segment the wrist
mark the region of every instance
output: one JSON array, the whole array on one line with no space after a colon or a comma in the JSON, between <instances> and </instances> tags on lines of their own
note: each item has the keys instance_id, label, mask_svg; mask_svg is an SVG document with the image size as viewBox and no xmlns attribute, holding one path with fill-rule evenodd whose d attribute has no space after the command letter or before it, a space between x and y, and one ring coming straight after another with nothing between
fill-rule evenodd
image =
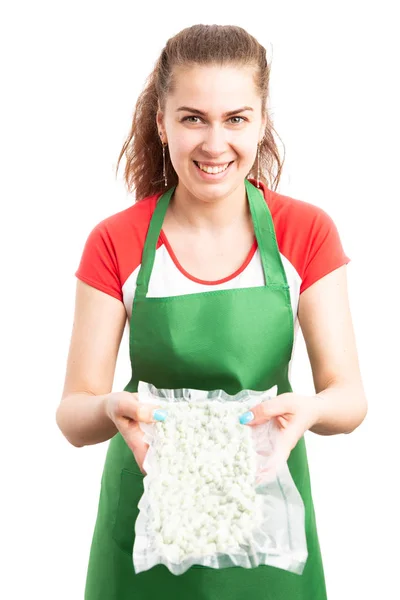
<instances>
[{"instance_id":1,"label":"wrist","mask_svg":"<svg viewBox=\"0 0 400 600\"><path fill-rule=\"evenodd\" d=\"M327 399L323 396L319 394L316 394L312 396L314 411L314 418L313 422L312 427L320 425L323 420L323 417L325 413Z\"/></svg>"},{"instance_id":2,"label":"wrist","mask_svg":"<svg viewBox=\"0 0 400 600\"><path fill-rule=\"evenodd\" d=\"M109 393L99 397L100 403L100 409L102 416L103 421L108 432L110 437L116 434L118 430L113 417L113 393Z\"/></svg>"},{"instance_id":3,"label":"wrist","mask_svg":"<svg viewBox=\"0 0 400 600\"><path fill-rule=\"evenodd\" d=\"M113 392L100 396L100 406L103 416L111 422L114 423L114 420L112 414L112 400Z\"/></svg>"}]
</instances>

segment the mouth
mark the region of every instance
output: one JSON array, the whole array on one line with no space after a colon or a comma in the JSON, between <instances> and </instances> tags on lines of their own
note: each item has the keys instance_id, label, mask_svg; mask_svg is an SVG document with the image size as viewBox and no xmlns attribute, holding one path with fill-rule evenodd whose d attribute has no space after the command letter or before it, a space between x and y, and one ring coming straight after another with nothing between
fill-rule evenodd
<instances>
[{"instance_id":1,"label":"mouth","mask_svg":"<svg viewBox=\"0 0 400 600\"><path fill-rule=\"evenodd\" d=\"M225 174L230 168L234 161L229 162L219 166L213 166L215 167L204 165L197 161L193 161L198 170L200 175L204 178L209 179L218 179L225 175Z\"/></svg>"}]
</instances>

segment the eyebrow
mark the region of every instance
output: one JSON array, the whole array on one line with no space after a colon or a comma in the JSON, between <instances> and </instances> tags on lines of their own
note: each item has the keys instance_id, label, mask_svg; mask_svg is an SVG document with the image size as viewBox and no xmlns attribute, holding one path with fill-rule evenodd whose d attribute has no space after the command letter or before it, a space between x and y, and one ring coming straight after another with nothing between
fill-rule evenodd
<instances>
[{"instance_id":1,"label":"eyebrow","mask_svg":"<svg viewBox=\"0 0 400 600\"><path fill-rule=\"evenodd\" d=\"M208 114L204 112L197 109L185 106L182 106L178 108L176 112L183 111L191 112L194 113L198 114L202 116L206 116ZM241 112L248 111L253 111L253 108L246 106L243 107L232 111L229 111L223 114L224 118Z\"/></svg>"}]
</instances>

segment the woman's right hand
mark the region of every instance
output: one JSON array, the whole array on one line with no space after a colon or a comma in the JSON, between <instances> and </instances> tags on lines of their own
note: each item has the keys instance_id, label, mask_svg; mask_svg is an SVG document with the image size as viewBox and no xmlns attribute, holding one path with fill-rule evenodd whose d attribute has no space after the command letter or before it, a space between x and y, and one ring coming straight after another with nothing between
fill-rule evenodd
<instances>
[{"instance_id":1,"label":"woman's right hand","mask_svg":"<svg viewBox=\"0 0 400 600\"><path fill-rule=\"evenodd\" d=\"M146 474L143 468L143 463L149 446L143 440L144 434L140 427L139 422L152 423L164 419L154 419L154 410L161 411L161 416L166 416L166 413L158 405L144 404L139 402L138 393L122 392L113 392L106 395L106 414L115 425L123 437L128 446L132 451L136 461L142 473Z\"/></svg>"}]
</instances>

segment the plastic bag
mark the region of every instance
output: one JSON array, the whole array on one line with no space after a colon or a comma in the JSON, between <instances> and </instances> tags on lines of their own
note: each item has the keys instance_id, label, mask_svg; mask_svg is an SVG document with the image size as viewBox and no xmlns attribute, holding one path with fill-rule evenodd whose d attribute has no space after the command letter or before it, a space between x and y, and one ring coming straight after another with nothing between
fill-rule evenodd
<instances>
[{"instance_id":1,"label":"plastic bag","mask_svg":"<svg viewBox=\"0 0 400 600\"><path fill-rule=\"evenodd\" d=\"M146 473L144 480L144 492L138 504L139 512L135 527L135 540L133 550L133 562L136 574L147 570L158 564L163 564L175 575L181 575L194 564L218 569L236 566L252 568L262 565L270 565L301 575L307 558L304 505L286 463L270 468L280 429L274 419L263 425L249 427L239 424L239 416L260 402L267 401L276 393L276 386L265 392L245 390L232 397L221 390L207 391L188 389L173 390L159 389L141 381L138 388L139 402L157 404L168 411L167 420L151 424L139 423L149 448L143 466Z\"/></svg>"}]
</instances>

